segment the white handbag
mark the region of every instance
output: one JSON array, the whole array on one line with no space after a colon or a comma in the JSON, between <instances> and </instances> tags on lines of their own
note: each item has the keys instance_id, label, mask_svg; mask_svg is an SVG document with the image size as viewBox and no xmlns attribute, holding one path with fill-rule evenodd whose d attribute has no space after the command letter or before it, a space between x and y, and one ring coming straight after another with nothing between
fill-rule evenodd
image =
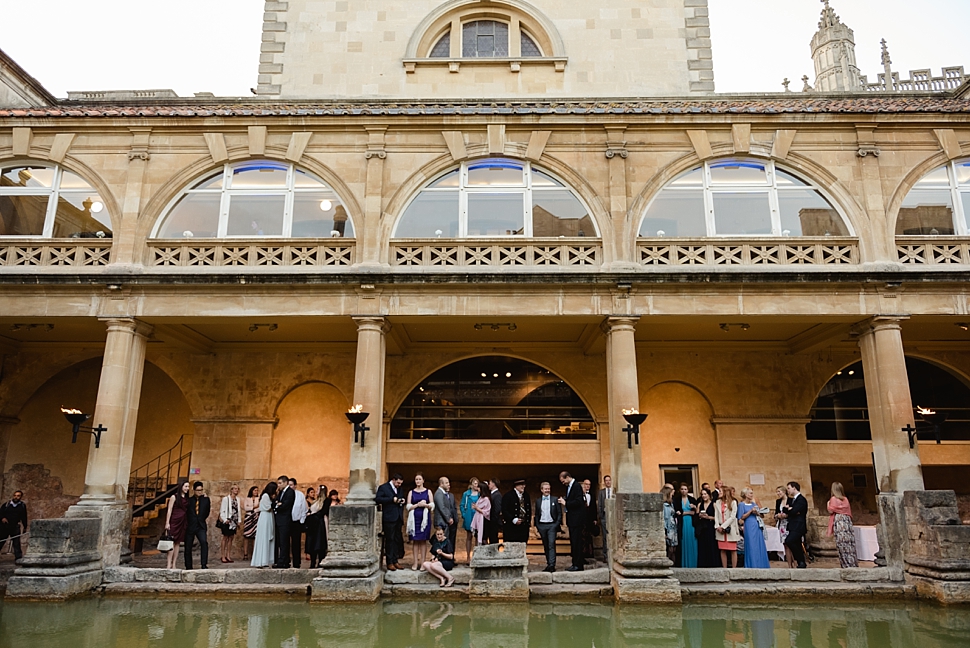
<instances>
[{"instance_id":1,"label":"white handbag","mask_svg":"<svg viewBox=\"0 0 970 648\"><path fill-rule=\"evenodd\" d=\"M174 549L174 542L168 534L163 534L160 539L157 546L158 551L164 553L168 553Z\"/></svg>"}]
</instances>

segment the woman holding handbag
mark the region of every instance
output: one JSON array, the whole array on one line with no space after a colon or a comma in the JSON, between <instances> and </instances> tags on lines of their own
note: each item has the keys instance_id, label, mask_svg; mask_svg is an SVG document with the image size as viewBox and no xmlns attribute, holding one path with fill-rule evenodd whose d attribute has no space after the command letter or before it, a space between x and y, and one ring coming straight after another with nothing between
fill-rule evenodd
<instances>
[{"instance_id":1,"label":"woman holding handbag","mask_svg":"<svg viewBox=\"0 0 970 648\"><path fill-rule=\"evenodd\" d=\"M167 569L176 569L176 560L178 556L180 543L184 542L188 524L187 520L188 508L188 494L191 486L187 480L180 484L178 491L168 498L165 529L165 533L173 543L172 548L167 555Z\"/></svg>"},{"instance_id":2,"label":"woman holding handbag","mask_svg":"<svg viewBox=\"0 0 970 648\"><path fill-rule=\"evenodd\" d=\"M739 527L737 515L738 507L734 495L733 488L725 486L720 500L715 503L715 530L723 568L733 568L737 566L737 544L740 539Z\"/></svg>"},{"instance_id":3,"label":"woman holding handbag","mask_svg":"<svg viewBox=\"0 0 970 648\"><path fill-rule=\"evenodd\" d=\"M241 522L241 514L243 507L239 494L239 485L233 484L228 495L222 499L218 523L219 528L222 533L221 548L221 563L228 563L234 562L231 558L232 543Z\"/></svg>"}]
</instances>

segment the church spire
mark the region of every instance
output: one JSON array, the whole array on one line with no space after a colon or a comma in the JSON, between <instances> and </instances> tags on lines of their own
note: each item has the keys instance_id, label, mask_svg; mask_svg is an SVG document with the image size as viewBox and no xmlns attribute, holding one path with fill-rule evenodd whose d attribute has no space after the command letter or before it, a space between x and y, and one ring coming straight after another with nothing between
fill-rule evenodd
<instances>
[{"instance_id":1,"label":"church spire","mask_svg":"<svg viewBox=\"0 0 970 648\"><path fill-rule=\"evenodd\" d=\"M856 63L854 31L843 24L828 0L821 0L823 6L817 32L811 42L813 60L815 64L816 76L814 90L824 92L847 92L861 89L860 73Z\"/></svg>"}]
</instances>

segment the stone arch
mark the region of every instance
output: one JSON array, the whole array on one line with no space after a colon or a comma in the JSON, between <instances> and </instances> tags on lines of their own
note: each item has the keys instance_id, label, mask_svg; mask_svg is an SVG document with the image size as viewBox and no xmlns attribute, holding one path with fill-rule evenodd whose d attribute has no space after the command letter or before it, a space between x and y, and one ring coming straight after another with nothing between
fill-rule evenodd
<instances>
[{"instance_id":1,"label":"stone arch","mask_svg":"<svg viewBox=\"0 0 970 648\"><path fill-rule=\"evenodd\" d=\"M896 227L903 202L919 180L932 171L947 164L955 159L959 160L961 158L950 158L942 150L925 159L909 171L901 180L890 200L887 207L887 240L891 241L895 240ZM892 247L893 253L892 260L896 260L894 243Z\"/></svg>"},{"instance_id":2,"label":"stone arch","mask_svg":"<svg viewBox=\"0 0 970 648\"><path fill-rule=\"evenodd\" d=\"M350 446L349 425L344 415L349 406L349 398L333 384L321 381L308 381L293 387L279 401L275 409L276 422L273 432L270 460L270 475L285 474L295 478L302 488L323 484L346 493L349 476Z\"/></svg>"},{"instance_id":3,"label":"stone arch","mask_svg":"<svg viewBox=\"0 0 970 648\"><path fill-rule=\"evenodd\" d=\"M640 409L649 415L641 434L641 452L644 487L647 492L655 492L662 486L659 467L665 465L697 465L700 481L713 482L721 471L716 431L712 422L714 410L710 401L702 391L689 383L678 381L664 381L642 390L640 397Z\"/></svg>"}]
</instances>

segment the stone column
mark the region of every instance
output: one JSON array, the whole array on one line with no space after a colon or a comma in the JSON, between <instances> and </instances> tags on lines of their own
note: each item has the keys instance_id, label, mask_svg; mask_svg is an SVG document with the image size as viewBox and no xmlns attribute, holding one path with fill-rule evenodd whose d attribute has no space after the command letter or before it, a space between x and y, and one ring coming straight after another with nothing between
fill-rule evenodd
<instances>
[{"instance_id":1,"label":"stone column","mask_svg":"<svg viewBox=\"0 0 970 648\"><path fill-rule=\"evenodd\" d=\"M358 338L354 396L354 405L363 405L363 411L371 413L365 424L371 428L366 434L365 448L354 442L349 423L348 432L351 446L348 503L360 504L365 503L373 504L381 468L381 459L385 360L385 337L386 319L381 316L354 317L358 327Z\"/></svg>"},{"instance_id":2,"label":"stone column","mask_svg":"<svg viewBox=\"0 0 970 648\"><path fill-rule=\"evenodd\" d=\"M141 252L141 247L136 245L136 226L143 201L142 194L145 188L144 179L150 157L149 148L151 131L151 127L133 127L129 129L132 134L131 148L128 153L128 173L121 207L122 213L112 220L113 230L113 248L111 262L115 264L123 264L128 265L141 262L140 258L136 259L135 255Z\"/></svg>"},{"instance_id":3,"label":"stone column","mask_svg":"<svg viewBox=\"0 0 970 648\"><path fill-rule=\"evenodd\" d=\"M923 490L924 486L918 449L910 449L907 434L901 429L908 425L915 425L909 384L904 355L900 324L906 316L879 316L872 318L861 332L859 339L864 372L876 475L880 491L901 493L908 490Z\"/></svg>"},{"instance_id":4,"label":"stone column","mask_svg":"<svg viewBox=\"0 0 970 648\"><path fill-rule=\"evenodd\" d=\"M102 425L108 430L102 433L100 448L95 448L91 438L83 495L79 502L68 510L67 517L83 518L98 517L102 519L100 550L105 565L118 565L122 549L128 544L127 531L130 526L130 514L127 498L128 484L138 412L146 347L151 327L132 318L104 318L108 330L95 414L89 422L92 426Z\"/></svg>"},{"instance_id":5,"label":"stone column","mask_svg":"<svg viewBox=\"0 0 970 648\"><path fill-rule=\"evenodd\" d=\"M634 334L638 316L614 316L607 319L603 327L606 334L610 441L612 472L617 492L630 493L643 492L643 484L640 446L634 445L632 449L628 448L627 436L623 429L627 424L622 414L622 409L639 408L639 398L636 353Z\"/></svg>"},{"instance_id":6,"label":"stone column","mask_svg":"<svg viewBox=\"0 0 970 648\"><path fill-rule=\"evenodd\" d=\"M362 265L381 265L381 239L380 224L383 208L384 162L386 158L385 143L386 126L371 126L366 128L368 137L367 151L365 152L366 172L363 222L355 223L355 235L358 241L358 263Z\"/></svg>"},{"instance_id":7,"label":"stone column","mask_svg":"<svg viewBox=\"0 0 970 648\"><path fill-rule=\"evenodd\" d=\"M603 250L615 268L637 268L636 259L635 247L636 233L631 241L627 235L629 228L627 224L628 219L629 195L627 184L627 164L628 152L626 148L625 134L626 126L613 126L606 128L607 146L605 154L608 161L609 183L609 200L610 218L613 236L609 236L603 231L604 248L611 243L613 248Z\"/></svg>"}]
</instances>

